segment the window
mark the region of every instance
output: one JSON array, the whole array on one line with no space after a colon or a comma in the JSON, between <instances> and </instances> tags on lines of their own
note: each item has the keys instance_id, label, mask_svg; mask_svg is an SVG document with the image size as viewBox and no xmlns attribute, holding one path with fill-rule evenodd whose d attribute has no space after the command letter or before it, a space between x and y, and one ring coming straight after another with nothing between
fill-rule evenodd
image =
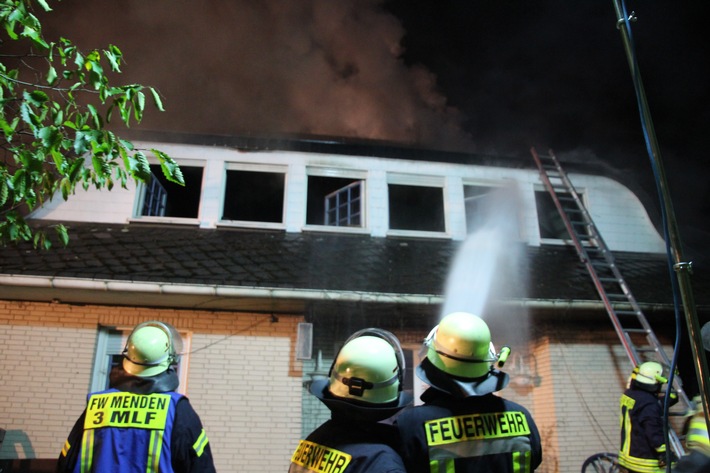
<instances>
[{"instance_id":1,"label":"window","mask_svg":"<svg viewBox=\"0 0 710 473\"><path fill-rule=\"evenodd\" d=\"M104 390L109 387L109 376L112 368L122 362L122 353L128 337L133 327L127 328L117 327L99 326L97 340L96 352L90 390L93 392ZM186 394L187 384L187 372L188 368L191 337L190 333L181 331L180 334L182 338L182 355L179 363L177 369L178 376L180 380L180 385L177 391L183 394Z\"/></svg>"},{"instance_id":2,"label":"window","mask_svg":"<svg viewBox=\"0 0 710 473\"><path fill-rule=\"evenodd\" d=\"M464 185L464 202L466 217L467 232L472 233L484 226L490 217L491 200L491 193L496 188L474 185Z\"/></svg>"},{"instance_id":3,"label":"window","mask_svg":"<svg viewBox=\"0 0 710 473\"><path fill-rule=\"evenodd\" d=\"M365 206L366 198L366 171L308 166L307 171L306 225L326 227L339 231L350 231L359 232L367 226Z\"/></svg>"},{"instance_id":4,"label":"window","mask_svg":"<svg viewBox=\"0 0 710 473\"><path fill-rule=\"evenodd\" d=\"M249 170L227 169L226 186L222 220L231 220L257 222L268 222L279 223L283 222L285 176L284 172L264 172L256 170Z\"/></svg>"},{"instance_id":5,"label":"window","mask_svg":"<svg viewBox=\"0 0 710 473\"><path fill-rule=\"evenodd\" d=\"M440 232L445 232L445 223L443 197L443 188L414 185L396 184L390 183L388 187L389 199L389 228L396 230L410 230Z\"/></svg>"},{"instance_id":6,"label":"window","mask_svg":"<svg viewBox=\"0 0 710 473\"><path fill-rule=\"evenodd\" d=\"M143 198L140 215L148 217L163 217L198 218L203 172L203 168L194 166L180 166L185 184L184 186L168 181L163 174L160 165L150 165L152 180L143 187Z\"/></svg>"},{"instance_id":7,"label":"window","mask_svg":"<svg viewBox=\"0 0 710 473\"><path fill-rule=\"evenodd\" d=\"M557 239L568 240L570 237L563 220L549 192L545 191L536 191L535 196L538 218L538 223L541 239Z\"/></svg>"},{"instance_id":8,"label":"window","mask_svg":"<svg viewBox=\"0 0 710 473\"><path fill-rule=\"evenodd\" d=\"M310 225L319 225L349 227L364 227L364 183L362 179L308 175L307 210L306 223Z\"/></svg>"}]
</instances>

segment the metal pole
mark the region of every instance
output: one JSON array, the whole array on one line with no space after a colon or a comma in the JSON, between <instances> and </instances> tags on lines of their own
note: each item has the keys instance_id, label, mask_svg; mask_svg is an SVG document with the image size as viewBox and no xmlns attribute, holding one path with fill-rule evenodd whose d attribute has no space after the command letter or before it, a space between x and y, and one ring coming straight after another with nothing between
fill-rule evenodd
<instances>
[{"instance_id":1,"label":"metal pole","mask_svg":"<svg viewBox=\"0 0 710 473\"><path fill-rule=\"evenodd\" d=\"M625 17L618 0L613 0L617 18L617 26L620 30L627 58L632 75L636 81L640 112L647 126L651 157L657 169L659 185L663 207L665 211L669 242L674 261L673 267L675 271L680 289L693 357L702 399L706 422L710 427L710 394L708 383L708 365L704 352L700 327L697 316L690 280L690 276L692 264L684 260L681 241L667 183L660 152L643 86L627 28L627 21L634 19Z\"/></svg>"}]
</instances>

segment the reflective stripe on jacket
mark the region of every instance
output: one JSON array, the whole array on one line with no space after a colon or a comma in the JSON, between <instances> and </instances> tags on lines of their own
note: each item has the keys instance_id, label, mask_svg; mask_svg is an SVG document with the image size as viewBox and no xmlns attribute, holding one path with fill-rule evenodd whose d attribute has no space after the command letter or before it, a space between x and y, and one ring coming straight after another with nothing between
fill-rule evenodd
<instances>
[{"instance_id":1,"label":"reflective stripe on jacket","mask_svg":"<svg viewBox=\"0 0 710 473\"><path fill-rule=\"evenodd\" d=\"M665 468L660 468L658 458L666 452L664 436L661 406L657 396L652 393L637 389L627 389L620 399L620 418L621 444L619 452L619 464L632 472L645 473L665 473Z\"/></svg>"}]
</instances>

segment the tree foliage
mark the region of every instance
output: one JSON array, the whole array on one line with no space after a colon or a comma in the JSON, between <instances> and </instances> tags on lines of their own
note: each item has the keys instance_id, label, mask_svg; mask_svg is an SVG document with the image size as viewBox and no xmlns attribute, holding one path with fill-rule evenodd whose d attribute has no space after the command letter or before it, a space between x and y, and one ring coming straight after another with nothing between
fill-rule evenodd
<instances>
[{"instance_id":1,"label":"tree foliage","mask_svg":"<svg viewBox=\"0 0 710 473\"><path fill-rule=\"evenodd\" d=\"M111 190L117 184L125 188L129 179L146 182L151 175L145 151L135 149L133 143L118 136L107 127L113 117L126 128L142 120L148 99L158 110L163 111L161 98L155 89L138 84L114 85L108 80L121 72L122 52L116 45L109 45L106 49L83 52L70 40L63 37L53 42L44 38L40 21L34 11L52 12L47 0L0 0L0 24L5 32L0 53L0 244L30 240L35 247L50 248L52 239L42 230L33 229L25 220L25 215L57 195L67 200L77 186ZM167 179L185 185L178 165L168 156L158 150L151 150L158 159ZM58 224L55 228L57 238L65 245L69 239L65 225ZM15 54L7 54L8 50L19 51Z\"/></svg>"}]
</instances>

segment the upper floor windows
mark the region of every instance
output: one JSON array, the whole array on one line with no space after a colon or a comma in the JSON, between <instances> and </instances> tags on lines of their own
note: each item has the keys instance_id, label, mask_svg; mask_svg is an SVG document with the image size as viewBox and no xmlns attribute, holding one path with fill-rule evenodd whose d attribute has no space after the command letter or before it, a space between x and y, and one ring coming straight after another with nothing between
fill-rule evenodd
<instances>
[{"instance_id":1,"label":"upper floor windows","mask_svg":"<svg viewBox=\"0 0 710 473\"><path fill-rule=\"evenodd\" d=\"M251 169L237 169L229 165L226 171L226 182L221 220L252 222L282 223L284 218L285 172L278 170L258 167Z\"/></svg>"},{"instance_id":2,"label":"upper floor windows","mask_svg":"<svg viewBox=\"0 0 710 473\"><path fill-rule=\"evenodd\" d=\"M181 164L180 168L186 185L182 186L167 180L158 164L150 164L152 176L151 181L140 187L137 215L143 217L168 217L194 219L198 219L204 167L187 164Z\"/></svg>"},{"instance_id":3,"label":"upper floor windows","mask_svg":"<svg viewBox=\"0 0 710 473\"><path fill-rule=\"evenodd\" d=\"M496 189L488 186L472 185L464 185L464 205L466 217L466 227L467 233L472 233L484 226L490 217L490 211L492 196L492 192Z\"/></svg>"},{"instance_id":4,"label":"upper floor windows","mask_svg":"<svg viewBox=\"0 0 710 473\"><path fill-rule=\"evenodd\" d=\"M571 238L563 219L552 198L548 191L536 190L535 197L537 212L537 219L541 239L556 240L568 240ZM558 196L561 199L568 202L572 200L572 195L564 193ZM578 226L575 231L580 232L585 232L589 230ZM581 194L580 198L585 198Z\"/></svg>"},{"instance_id":5,"label":"upper floor windows","mask_svg":"<svg viewBox=\"0 0 710 473\"><path fill-rule=\"evenodd\" d=\"M366 198L365 173L356 171L340 170L313 167L308 169L307 176L306 211L306 225L334 227L362 228L366 227L366 215L365 208Z\"/></svg>"},{"instance_id":6,"label":"upper floor windows","mask_svg":"<svg viewBox=\"0 0 710 473\"><path fill-rule=\"evenodd\" d=\"M436 232L441 233L446 232L446 221L444 209L443 179L432 178L420 176L392 174L388 178L388 194L389 226L390 230Z\"/></svg>"}]
</instances>

